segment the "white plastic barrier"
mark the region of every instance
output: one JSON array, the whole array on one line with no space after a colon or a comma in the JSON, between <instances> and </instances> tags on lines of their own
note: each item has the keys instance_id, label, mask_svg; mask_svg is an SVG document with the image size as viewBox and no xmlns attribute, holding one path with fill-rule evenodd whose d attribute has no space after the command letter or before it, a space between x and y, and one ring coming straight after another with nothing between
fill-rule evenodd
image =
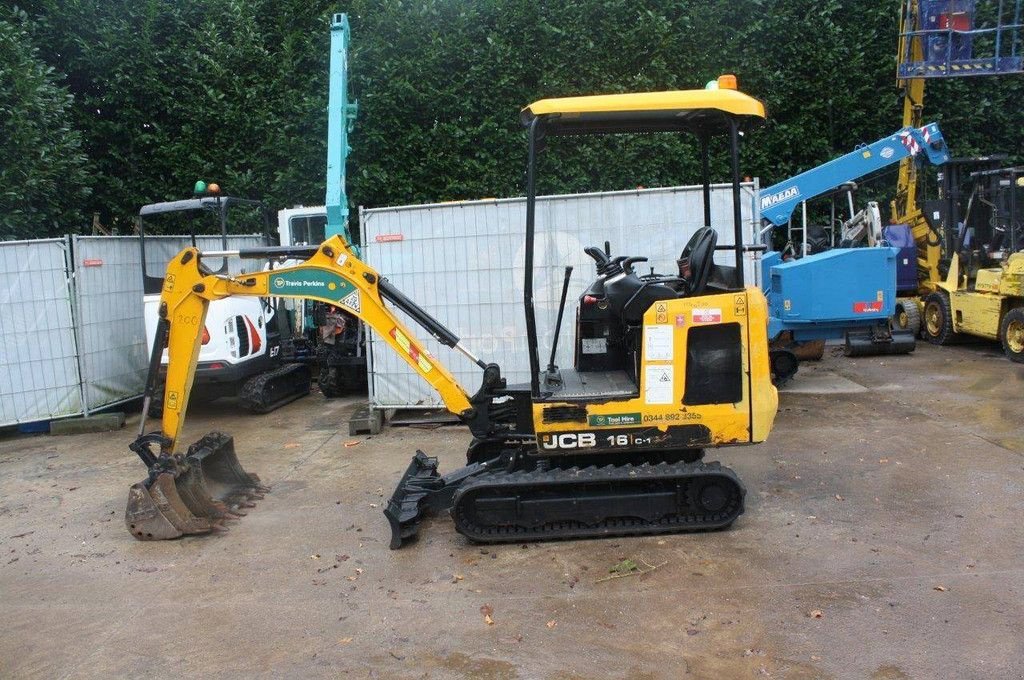
<instances>
[{"instance_id":1,"label":"white plastic barrier","mask_svg":"<svg viewBox=\"0 0 1024 680\"><path fill-rule=\"evenodd\" d=\"M86 414L142 395L147 365L139 239L135 236L111 237L72 236L68 238L0 243L0 426ZM150 272L162 272L168 259L189 243L187 237L159 236L147 238L147 259ZM229 250L262 244L260 235L229 236ZM222 250L220 237L198 237L199 248ZM253 270L259 262L230 260L230 271Z\"/></svg>"},{"instance_id":2,"label":"white plastic barrier","mask_svg":"<svg viewBox=\"0 0 1024 680\"><path fill-rule=\"evenodd\" d=\"M525 198L517 198L359 210L364 259L398 288L452 330L484 361L498 363L509 383L528 382L529 375L523 302L523 275ZM642 255L650 261L636 266L638 272L676 273L676 261L688 238L703 225L702 190L697 186L540 197L537 207L535 298L541 363L547 365L566 265L574 266L556 361L559 366L572 366L576 299L596 276L593 262L582 249L609 241L613 255ZM437 393L377 337L371 337L369 359L371 405L376 408L430 408L442 405ZM441 345L400 313L430 352L451 369L470 394L480 386L481 370L462 355ZM733 244L732 194L730 185L715 185L712 190L712 222L719 234L719 245ZM742 186L742 210L745 243L755 243L758 218L756 182ZM745 281L757 284L759 273L753 253L744 260ZM718 251L716 263L734 265L734 253Z\"/></svg>"},{"instance_id":3,"label":"white plastic barrier","mask_svg":"<svg viewBox=\"0 0 1024 680\"><path fill-rule=\"evenodd\" d=\"M0 426L79 414L84 409L78 369L76 341L72 317L72 291L68 277L69 242L65 238L32 241L0 242Z\"/></svg>"}]
</instances>

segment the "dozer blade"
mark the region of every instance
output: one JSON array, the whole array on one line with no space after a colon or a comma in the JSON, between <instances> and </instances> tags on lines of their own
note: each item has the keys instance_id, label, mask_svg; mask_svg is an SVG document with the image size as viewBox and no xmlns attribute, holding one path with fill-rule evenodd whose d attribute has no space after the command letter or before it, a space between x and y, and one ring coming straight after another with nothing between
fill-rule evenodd
<instances>
[{"instance_id":1,"label":"dozer blade","mask_svg":"<svg viewBox=\"0 0 1024 680\"><path fill-rule=\"evenodd\" d=\"M418 450L412 460L383 512L391 525L392 535L389 547L394 550L400 548L404 542L416 536L420 521L425 515L445 511L451 508L453 496L466 480L498 470L508 466L512 452L504 452L494 458L485 461L472 463L443 476L438 473L438 459Z\"/></svg>"},{"instance_id":2,"label":"dozer blade","mask_svg":"<svg viewBox=\"0 0 1024 680\"><path fill-rule=\"evenodd\" d=\"M130 490L125 522L130 532L139 540L165 540L188 534L202 534L225 529L221 525L225 520L236 519L244 515L240 508L255 507L252 501L260 499L270 489L260 484L259 478L243 469L235 454L232 437L215 432L205 436L190 447L183 464L174 471L161 472L151 481L133 485Z\"/></svg>"},{"instance_id":3,"label":"dozer blade","mask_svg":"<svg viewBox=\"0 0 1024 680\"><path fill-rule=\"evenodd\" d=\"M414 537L418 531L419 523L432 492L436 492L444 488L444 481L438 472L438 458L429 457L421 451L417 451L383 512L391 525L392 536L389 547L393 550L400 548L404 540Z\"/></svg>"}]
</instances>

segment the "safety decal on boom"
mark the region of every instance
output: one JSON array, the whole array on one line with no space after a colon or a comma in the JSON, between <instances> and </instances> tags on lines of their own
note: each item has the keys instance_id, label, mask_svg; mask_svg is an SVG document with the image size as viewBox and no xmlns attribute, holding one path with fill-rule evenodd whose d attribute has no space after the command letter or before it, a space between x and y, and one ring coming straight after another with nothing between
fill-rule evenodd
<instances>
[{"instance_id":1,"label":"safety decal on boom","mask_svg":"<svg viewBox=\"0 0 1024 680\"><path fill-rule=\"evenodd\" d=\"M340 305L348 308L357 314L361 313L360 296L358 290L355 290L340 300Z\"/></svg>"},{"instance_id":2,"label":"safety decal on boom","mask_svg":"<svg viewBox=\"0 0 1024 680\"><path fill-rule=\"evenodd\" d=\"M420 349L415 346L409 338L396 327L390 331L390 335L396 342L412 359L423 372L426 373L433 369L430 362L425 359Z\"/></svg>"}]
</instances>

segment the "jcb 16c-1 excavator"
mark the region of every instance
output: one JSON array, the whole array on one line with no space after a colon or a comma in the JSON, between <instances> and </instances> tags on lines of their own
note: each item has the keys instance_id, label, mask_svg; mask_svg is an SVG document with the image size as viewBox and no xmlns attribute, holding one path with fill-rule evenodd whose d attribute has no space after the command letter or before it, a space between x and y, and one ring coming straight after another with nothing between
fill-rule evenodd
<instances>
[{"instance_id":1,"label":"jcb 16c-1 excavator","mask_svg":"<svg viewBox=\"0 0 1024 680\"><path fill-rule=\"evenodd\" d=\"M528 133L524 298L531 376L529 384L507 384L498 365L480 360L452 332L355 256L351 246L337 235L316 246L256 248L231 252L204 252L187 247L170 262L161 296L157 349L167 340L169 354L161 431L140 435L131 446L149 468L149 478L132 487L126 517L127 528L139 539L161 539L211 531L267 490L239 465L231 436L212 432L183 452L179 439L193 381L205 314L210 302L233 295L309 298L342 307L358 317L435 389L472 434L466 466L442 476L435 460L418 451L386 507L394 549L416 533L423 514L449 510L458 531L478 543L704 530L726 528L744 511L745 490L732 469L701 461L707 448L755 444L768 437L777 409L777 394L770 377L765 299L758 287L744 283L745 251L760 248L743 245L739 158L741 133L764 120L763 103L736 90L735 76L723 76L708 89L545 99L524 108L521 116ZM633 268L646 257L610 254L597 246L585 250L595 260L596 276L578 299L574 367L541 366L534 303L537 162L549 139L561 136L656 132L690 132L700 141L705 225L692 236L672 274L638 274ZM712 136L725 136L731 152L733 245L716 247L718 235L711 223L709 145ZM462 353L482 369L482 382L475 394L468 393L397 317L390 306L401 310L445 345ZM268 259L299 258L302 264L237 276L210 273L203 258L233 257ZM715 249L733 251L735 266L714 265ZM145 397L152 398L154 367Z\"/></svg>"}]
</instances>

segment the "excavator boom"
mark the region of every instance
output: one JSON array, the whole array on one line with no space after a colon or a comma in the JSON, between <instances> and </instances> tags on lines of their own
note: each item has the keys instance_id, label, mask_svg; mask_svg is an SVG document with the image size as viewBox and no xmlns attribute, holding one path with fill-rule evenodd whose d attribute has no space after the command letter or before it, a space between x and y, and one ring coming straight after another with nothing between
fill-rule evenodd
<instances>
[{"instance_id":1,"label":"excavator boom","mask_svg":"<svg viewBox=\"0 0 1024 680\"><path fill-rule=\"evenodd\" d=\"M385 299L404 311L445 345L459 350L485 370L485 381L499 382L497 367L486 365L461 344L461 340L355 256L348 244L336 235L319 246L266 248L206 253L206 257L279 258L309 258L300 264L235 277L213 274L201 264L204 254L194 247L183 250L169 262L161 297L158 327L145 397L147 404L156 390L160 355L166 343L169 358L163 397L163 416L160 432L145 433L145 407L137 439L130 446L150 469L149 479L132 487L125 523L138 539L160 539L211 531L267 491L255 476L245 472L235 457L231 437L212 432L182 455L179 441L191 394L208 305L212 301L231 296L287 297L314 300L342 307L366 323L421 376L438 391L448 409L466 422L476 434L487 434L491 428L484 409L478 409L451 373L428 354L416 337L389 308Z\"/></svg>"},{"instance_id":2,"label":"excavator boom","mask_svg":"<svg viewBox=\"0 0 1024 680\"><path fill-rule=\"evenodd\" d=\"M341 237L335 235L319 247L279 248L260 248L208 255L259 258L309 256L308 260L295 266L273 269L234 278L206 273L201 265L203 254L194 248L184 250L170 262L161 300L161 316L169 322L169 367L166 383L163 434L172 441L170 453L174 452L187 406L208 301L236 295L282 297L316 300L339 306L356 316L373 329L420 375L438 391L447 408L457 415L462 415L471 407L466 393L447 369L430 358L412 333L384 304L385 296L428 328L444 344L468 353L457 337L400 293L375 271L359 260Z\"/></svg>"}]
</instances>

